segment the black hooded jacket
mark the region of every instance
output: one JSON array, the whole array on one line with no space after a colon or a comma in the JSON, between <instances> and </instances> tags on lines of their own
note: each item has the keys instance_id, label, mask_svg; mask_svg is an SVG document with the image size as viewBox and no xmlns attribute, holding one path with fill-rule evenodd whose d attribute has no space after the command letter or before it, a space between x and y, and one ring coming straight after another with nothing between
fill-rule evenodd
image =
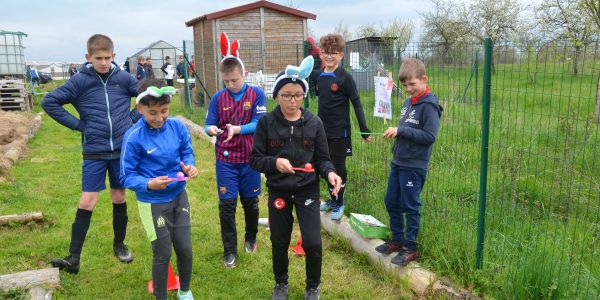
<instances>
[{"instance_id":1,"label":"black hooded jacket","mask_svg":"<svg viewBox=\"0 0 600 300\"><path fill-rule=\"evenodd\" d=\"M266 175L268 188L279 192L298 193L303 195L315 197L319 197L319 179L317 174L326 179L329 172L336 172L330 159L327 141L322 121L308 110L302 110L302 115L299 120L292 122L285 119L278 105L275 109L259 120L254 135L254 146L250 158L250 164L252 168ZM311 163L316 172L304 172L298 171L294 174L286 174L278 172L275 161L279 158L287 158L293 167L304 167L306 163Z\"/></svg>"}]
</instances>

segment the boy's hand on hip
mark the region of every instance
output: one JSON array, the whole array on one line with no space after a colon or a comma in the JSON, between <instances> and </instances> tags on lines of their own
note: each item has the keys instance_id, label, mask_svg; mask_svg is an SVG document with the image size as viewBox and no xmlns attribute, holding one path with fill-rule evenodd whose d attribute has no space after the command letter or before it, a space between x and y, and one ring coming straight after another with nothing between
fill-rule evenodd
<instances>
[{"instance_id":1,"label":"boy's hand on hip","mask_svg":"<svg viewBox=\"0 0 600 300\"><path fill-rule=\"evenodd\" d=\"M193 178L197 177L198 173L198 171L196 167L192 165L186 165L182 162L180 160L180 165L182 169L182 171L186 174L191 178Z\"/></svg>"},{"instance_id":2,"label":"boy's hand on hip","mask_svg":"<svg viewBox=\"0 0 600 300\"><path fill-rule=\"evenodd\" d=\"M162 190L166 188L168 184L169 183L173 181L173 180L168 178L168 176L160 176L153 179L149 182L147 186L149 190Z\"/></svg>"},{"instance_id":3,"label":"boy's hand on hip","mask_svg":"<svg viewBox=\"0 0 600 300\"><path fill-rule=\"evenodd\" d=\"M386 138L395 138L397 135L397 127L388 127L388 129L384 132L383 137Z\"/></svg>"},{"instance_id":4,"label":"boy's hand on hip","mask_svg":"<svg viewBox=\"0 0 600 300\"><path fill-rule=\"evenodd\" d=\"M284 158L277 158L276 162L276 166L277 170L281 173L295 174L295 172L292 168L292 166L288 159Z\"/></svg>"},{"instance_id":5,"label":"boy's hand on hip","mask_svg":"<svg viewBox=\"0 0 600 300\"><path fill-rule=\"evenodd\" d=\"M342 181L341 177L339 176L334 172L329 172L327 178L328 176L328 181L332 186L333 184L333 189L332 194L335 196L337 196L339 191L341 187Z\"/></svg>"},{"instance_id":6,"label":"boy's hand on hip","mask_svg":"<svg viewBox=\"0 0 600 300\"><path fill-rule=\"evenodd\" d=\"M232 139L235 134L240 134L241 130L241 127L239 126L234 125L230 124L226 124L227 133L227 137L224 143L226 143L230 140Z\"/></svg>"}]
</instances>

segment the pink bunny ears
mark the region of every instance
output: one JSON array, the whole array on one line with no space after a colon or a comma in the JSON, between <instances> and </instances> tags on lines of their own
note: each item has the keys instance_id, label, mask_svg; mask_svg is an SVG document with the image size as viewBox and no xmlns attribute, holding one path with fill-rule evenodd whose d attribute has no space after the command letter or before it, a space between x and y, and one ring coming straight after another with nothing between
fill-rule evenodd
<instances>
[{"instance_id":1,"label":"pink bunny ears","mask_svg":"<svg viewBox=\"0 0 600 300\"><path fill-rule=\"evenodd\" d=\"M245 69L244 65L242 61L239 57L239 53L238 51L240 46L240 42L238 40L234 40L232 44L230 44L229 39L226 33L222 31L220 40L221 54L224 56L220 63L228 59L235 59L240 63L242 71L242 76L246 75L245 74Z\"/></svg>"}]
</instances>

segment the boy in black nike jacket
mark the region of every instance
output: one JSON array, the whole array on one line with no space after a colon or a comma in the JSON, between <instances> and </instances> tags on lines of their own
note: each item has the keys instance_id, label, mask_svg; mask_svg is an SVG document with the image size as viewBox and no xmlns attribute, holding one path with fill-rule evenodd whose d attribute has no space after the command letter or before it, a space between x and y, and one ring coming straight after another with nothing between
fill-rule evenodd
<instances>
[{"instance_id":1,"label":"boy in black nike jacket","mask_svg":"<svg viewBox=\"0 0 600 300\"><path fill-rule=\"evenodd\" d=\"M398 251L398 255L393 258L390 262L403 266L418 258L417 239L420 221L420 209L421 205L420 194L424 185L432 149L438 133L442 108L438 103L438 99L430 90L427 84L428 79L423 61L413 58L404 60L400 68L399 78L410 97L404 101L398 127L390 127L384 133L384 138L395 138L392 149L393 155L385 202L390 219L390 225L392 233L392 240L376 247L376 251L386 254Z\"/></svg>"},{"instance_id":2,"label":"boy in black nike jacket","mask_svg":"<svg viewBox=\"0 0 600 300\"><path fill-rule=\"evenodd\" d=\"M321 120L308 111L302 109L302 102L308 91L308 85L304 79L303 73L292 75L287 70L277 77L273 89L273 96L279 104L275 109L259 120L254 135L254 145L250 158L252 168L266 174L269 198L268 203L274 278L276 283L272 299L287 299L288 279L288 249L290 242L293 223L292 208L295 206L306 255L306 288L305 299L318 299L322 260L322 248L320 232L319 193L319 175L327 180L333 186L332 193L337 194L341 185L341 179L336 173L330 160L326 136ZM308 56L300 67L309 69L308 75L312 66L312 57ZM312 172L304 170L294 170L293 167L303 167L310 162L314 167ZM310 63L306 63L307 58Z\"/></svg>"}]
</instances>

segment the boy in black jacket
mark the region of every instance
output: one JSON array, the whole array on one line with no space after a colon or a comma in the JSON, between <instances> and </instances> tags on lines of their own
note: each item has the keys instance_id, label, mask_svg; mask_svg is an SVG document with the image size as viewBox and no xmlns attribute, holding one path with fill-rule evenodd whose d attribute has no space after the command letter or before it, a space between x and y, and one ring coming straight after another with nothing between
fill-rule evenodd
<instances>
[{"instance_id":1,"label":"boy in black jacket","mask_svg":"<svg viewBox=\"0 0 600 300\"><path fill-rule=\"evenodd\" d=\"M273 96L279 104L275 109L259 120L254 134L254 145L250 158L251 167L266 175L269 198L268 202L274 278L276 282L272 299L287 299L288 281L288 249L290 242L293 223L292 208L295 206L306 255L306 286L305 299L318 299L322 260L322 248L320 232L319 195L319 175L327 180L333 187L332 192L335 196L340 189L341 179L336 173L330 160L326 136L321 120L302 108L302 102L308 91L308 85L304 78L309 75L313 64L312 56L303 61L301 68L309 71L290 75L289 69L279 74L273 88ZM314 166L314 170L294 170L294 167L305 167L308 162Z\"/></svg>"},{"instance_id":2,"label":"boy in black jacket","mask_svg":"<svg viewBox=\"0 0 600 300\"><path fill-rule=\"evenodd\" d=\"M432 149L438 132L442 108L438 102L438 98L432 93L427 85L428 79L423 61L412 58L404 61L401 66L399 73L399 78L410 97L404 102L398 127L390 127L384 133L383 138L396 138L392 148L393 156L385 201L390 220L390 225L392 233L392 240L376 247L376 251L386 254L399 251L398 255L392 258L391 262L403 266L418 258L417 239L420 221L420 209L421 205L420 194L424 185Z\"/></svg>"},{"instance_id":3,"label":"boy in black jacket","mask_svg":"<svg viewBox=\"0 0 600 300\"><path fill-rule=\"evenodd\" d=\"M367 127L363 109L354 79L339 64L344 56L345 41L340 34L328 34L320 38L321 50L321 62L323 69L312 76L317 81L318 105L318 115L323 122L327 137L329 152L332 162L343 181L339 195L330 194L330 199L322 204L320 209L324 211L332 210L331 220L340 220L343 215L345 205L344 196L347 180L346 157L352 155L351 134L349 107L350 101L353 106L361 133L362 138L366 141L370 141L370 131ZM332 186L329 186L331 192Z\"/></svg>"}]
</instances>

